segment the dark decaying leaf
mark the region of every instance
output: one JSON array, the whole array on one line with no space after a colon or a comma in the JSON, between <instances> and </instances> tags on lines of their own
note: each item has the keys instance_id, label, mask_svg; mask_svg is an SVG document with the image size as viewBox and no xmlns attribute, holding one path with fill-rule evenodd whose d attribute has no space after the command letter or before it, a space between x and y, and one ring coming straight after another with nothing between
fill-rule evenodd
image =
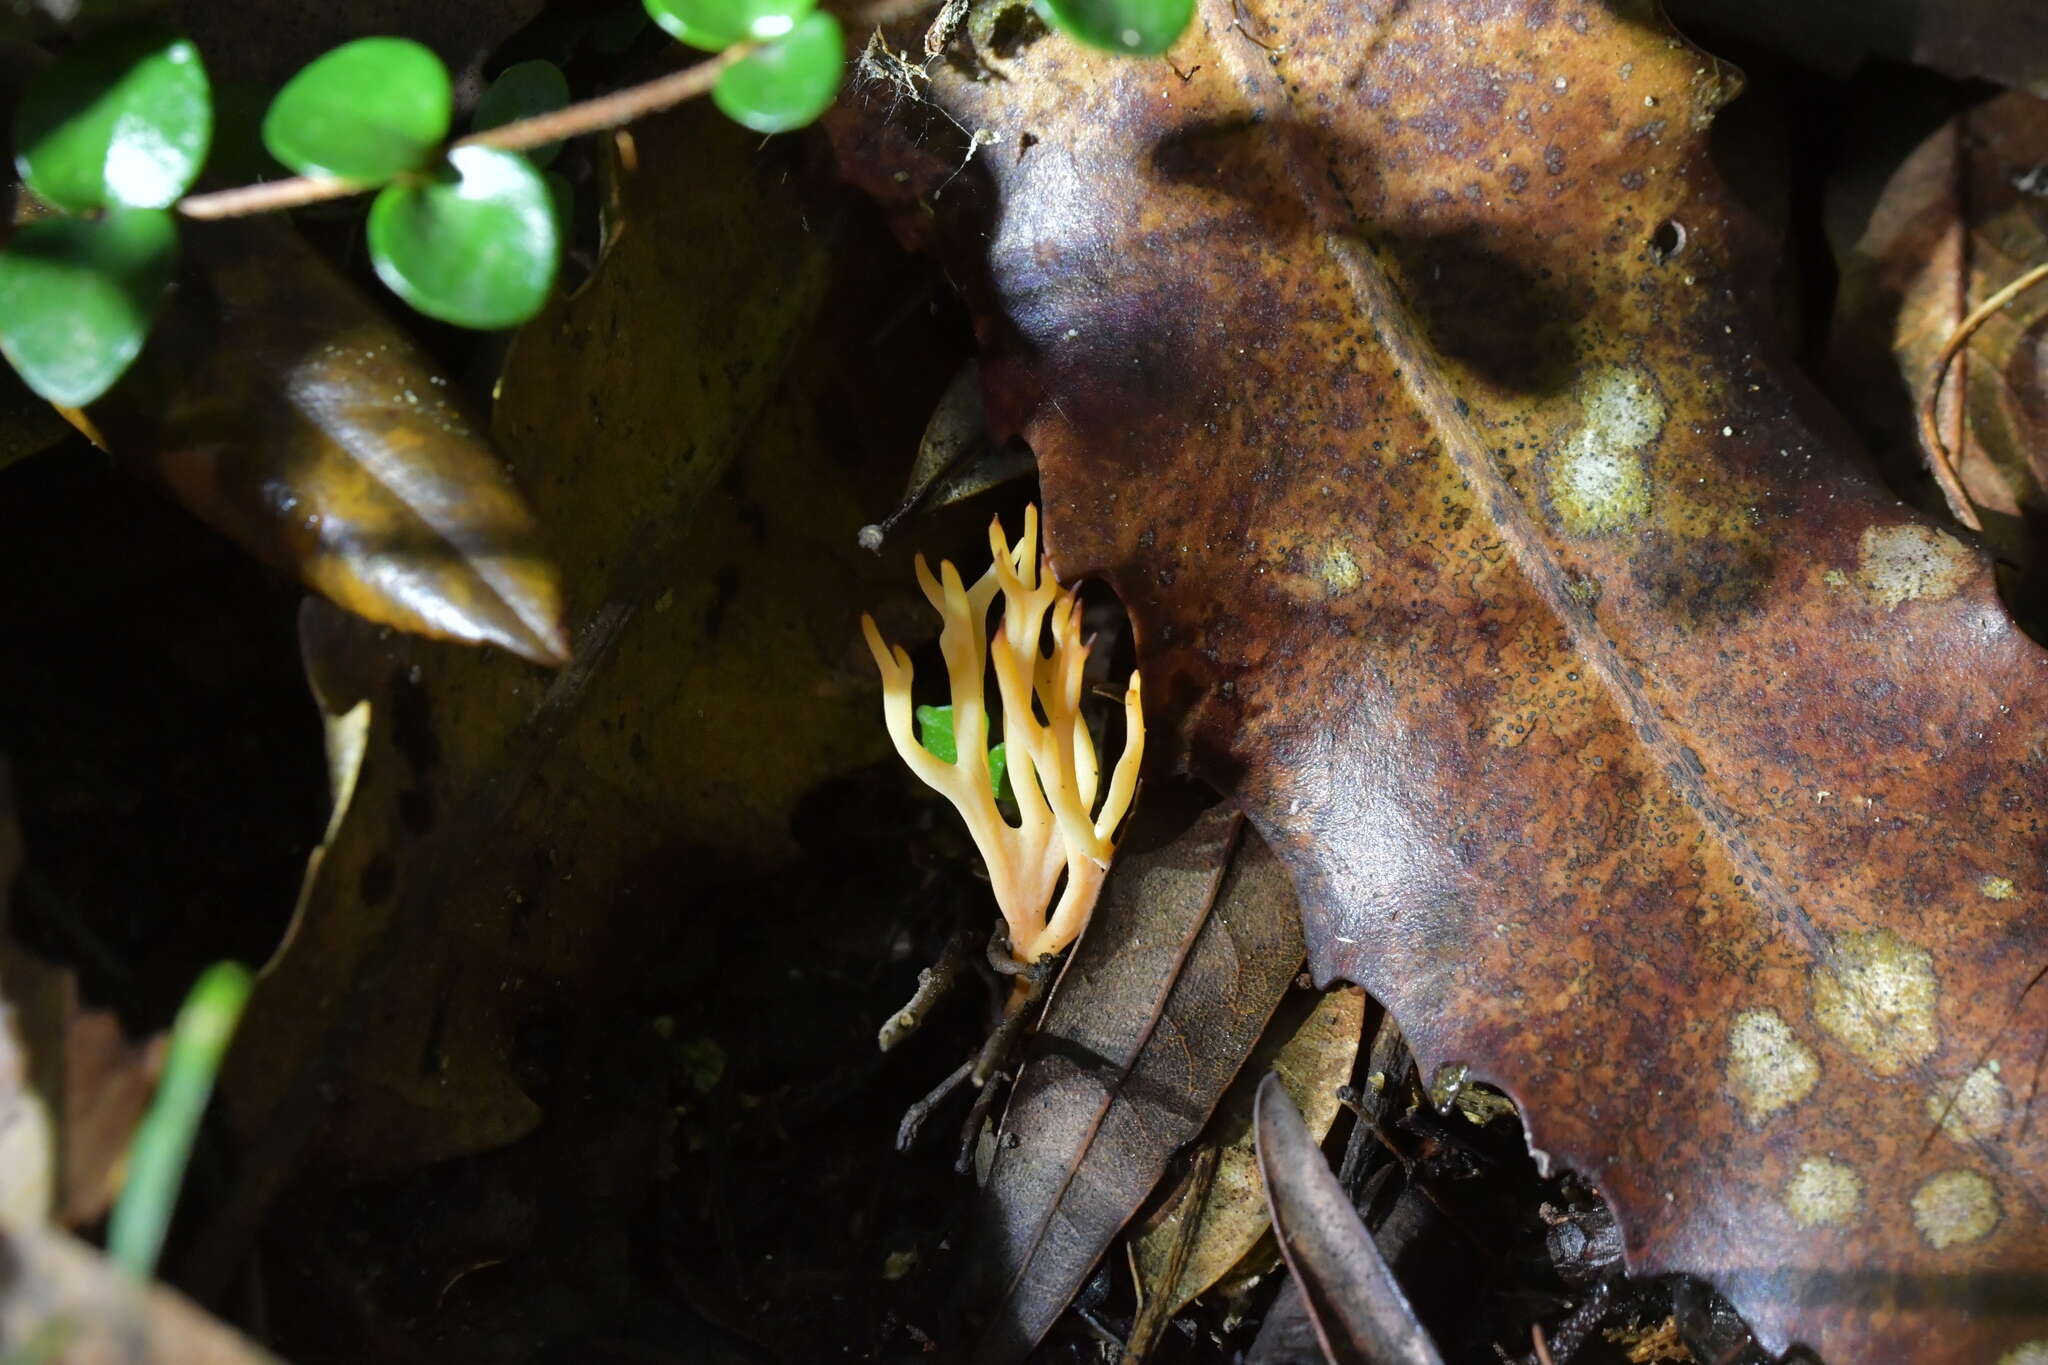
<instances>
[{"instance_id":1,"label":"dark decaying leaf","mask_svg":"<svg viewBox=\"0 0 2048 1365\"><path fill-rule=\"evenodd\" d=\"M1377 1247L1278 1077L1270 1075L1259 1085L1255 1121L1258 1157L1274 1227L1284 1258L1299 1285L1326 1356L1336 1365L1441 1365L1441 1357L1418 1320Z\"/></svg>"},{"instance_id":2,"label":"dark decaying leaf","mask_svg":"<svg viewBox=\"0 0 2048 1365\"><path fill-rule=\"evenodd\" d=\"M529 659L556 664L568 658L559 575L535 519L491 443L423 352L286 228L260 223L189 229L184 236L200 271L180 292L134 375L86 413L83 425L114 453L156 475L201 517L264 559L295 571L309 586L366 618L422 634L501 646Z\"/></svg>"},{"instance_id":3,"label":"dark decaying leaf","mask_svg":"<svg viewBox=\"0 0 2048 1365\"><path fill-rule=\"evenodd\" d=\"M1011 1099L975 1219L966 1294L971 1308L984 1316L972 1358L985 1362L1020 1361L1059 1316L1111 1242L1151 1192L1176 1150L1198 1134L1300 967L1298 918L1285 873L1237 813L1217 807L1189 822L1186 803L1154 790L1126 835L1102 901L1054 990Z\"/></svg>"},{"instance_id":4,"label":"dark decaying leaf","mask_svg":"<svg viewBox=\"0 0 2048 1365\"><path fill-rule=\"evenodd\" d=\"M75 973L33 957L9 936L0 932L0 1224L19 1229L52 1220L75 1228L103 1217L116 1194L130 1139L149 1101L161 1062L161 1039L131 1044L112 1012L84 1007ZM9 766L0 759L0 924L23 857Z\"/></svg>"},{"instance_id":5,"label":"dark decaying leaf","mask_svg":"<svg viewBox=\"0 0 2048 1365\"><path fill-rule=\"evenodd\" d=\"M1801 1340L1833 1360L1979 1361L2048 1348L2048 1125L2038 1120L2047 1016L2047 656L2011 624L1982 553L1901 506L1860 461L1773 341L1753 235L1708 164L1704 132L1736 74L1674 36L1643 4L1537 0L1205 0L1170 62L1118 66L1055 36L968 52L934 70L930 94L948 118L1004 150L961 167L927 110L848 109L834 119L844 164L945 260L978 314L992 434L1022 433L1039 455L1051 555L1061 577L1106 576L1131 611L1156 725L1172 716L1189 768L1237 797L1297 878L1315 976L1364 984L1397 1016L1426 1072L1457 1063L1516 1097L1536 1149L1597 1182L1613 1202L1634 1271L1695 1271L1725 1290L1773 1350Z\"/></svg>"},{"instance_id":6,"label":"dark decaying leaf","mask_svg":"<svg viewBox=\"0 0 2048 1365\"><path fill-rule=\"evenodd\" d=\"M142 1283L116 1269L90 1247L53 1228L8 1230L0 1236L0 1341L13 1361L62 1361L67 1365L134 1365L138 1362L173 1361L186 1365L275 1365L276 1358L164 1285Z\"/></svg>"},{"instance_id":7,"label":"dark decaying leaf","mask_svg":"<svg viewBox=\"0 0 2048 1365\"><path fill-rule=\"evenodd\" d=\"M356 1183L501 1146L530 1131L599 1027L620 1027L619 979L646 977L650 955L684 982L726 967L699 956L706 896L793 859L792 809L819 780L875 763L887 753L872 668L857 633L860 610L910 581L907 549L877 560L854 545L851 529L891 499L917 419L911 403L887 461L869 443L845 357L877 352L821 324L830 286L864 291L837 316L865 328L891 278L874 268L881 246L797 201L757 159L758 140L701 105L636 126L637 171L623 178L619 229L592 282L519 335L508 360L493 428L560 526L577 662L553 675L509 658L376 632L317 605L307 614L307 663L329 720L370 702L354 794L312 871L290 936L261 977L222 1084L247 1174L197 1251L198 1284L228 1272L276 1192L292 1180ZM789 941L788 969L803 968L811 944ZM848 274L835 286L827 261L843 248ZM589 1098L578 1089L563 1102L583 1114Z\"/></svg>"},{"instance_id":8,"label":"dark decaying leaf","mask_svg":"<svg viewBox=\"0 0 2048 1365\"><path fill-rule=\"evenodd\" d=\"M1934 132L1895 169L1843 264L1829 364L1830 388L1877 453L1905 477L1929 458L1917 440L1918 418L1944 344L1974 308L2048 254L2048 183L2033 191L2028 175L2048 161L2048 101L2016 91L1969 110ZM1937 411L1938 428L1963 486L2001 560L2032 569L2048 511L2048 288L2024 293L1978 329L1951 364Z\"/></svg>"}]
</instances>

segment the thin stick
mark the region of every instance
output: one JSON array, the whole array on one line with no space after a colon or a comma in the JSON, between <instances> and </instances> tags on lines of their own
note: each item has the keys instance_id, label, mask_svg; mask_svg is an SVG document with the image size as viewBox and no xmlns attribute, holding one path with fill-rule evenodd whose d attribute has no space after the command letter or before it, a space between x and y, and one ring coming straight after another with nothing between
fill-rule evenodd
<instances>
[{"instance_id":1,"label":"thin stick","mask_svg":"<svg viewBox=\"0 0 2048 1365\"><path fill-rule=\"evenodd\" d=\"M751 52L758 44L741 42L710 58L654 80L555 111L515 121L459 139L451 147L484 146L513 151L525 150L571 137L618 127L708 93L724 70ZM378 186L327 177L296 177L187 197L176 206L181 214L191 219L214 220L298 207L369 192Z\"/></svg>"},{"instance_id":2,"label":"thin stick","mask_svg":"<svg viewBox=\"0 0 2048 1365\"><path fill-rule=\"evenodd\" d=\"M1977 329L1989 318L2009 305L2018 295L2048 277L2048 262L2035 266L1993 294L1966 316L1945 343L1934 366L1933 380L1920 408L1920 431L1936 479L1958 521L1975 531L1983 527L1952 465L1951 454L1941 437L1936 410L1950 365Z\"/></svg>"}]
</instances>

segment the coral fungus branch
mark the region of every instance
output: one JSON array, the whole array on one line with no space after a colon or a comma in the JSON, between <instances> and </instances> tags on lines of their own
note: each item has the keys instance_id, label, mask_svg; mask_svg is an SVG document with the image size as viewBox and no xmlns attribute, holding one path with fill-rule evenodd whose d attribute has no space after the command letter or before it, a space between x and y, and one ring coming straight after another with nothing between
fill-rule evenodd
<instances>
[{"instance_id":1,"label":"coral fungus branch","mask_svg":"<svg viewBox=\"0 0 2048 1365\"><path fill-rule=\"evenodd\" d=\"M1101 768L1081 707L1084 669L1091 646L1082 640L1078 595L1055 582L1037 547L1037 508L1029 508L1018 544L1007 544L999 519L990 524L991 568L969 589L951 562L942 562L936 577L920 556L916 570L922 590L943 621L939 647L947 668L956 746L955 762L941 761L918 742L912 730L912 667L906 651L886 645L871 617L863 617L863 630L882 676L885 724L900 756L917 776L955 805L984 859L1016 962L1030 964L1067 947L1085 927L1113 855L1115 834L1134 797L1144 738L1139 675L1132 673L1125 694L1126 739L1098 810ZM1008 823L996 803L987 761L992 723L985 701L985 669L993 669L1001 707L1000 722L1018 814L1017 824ZM988 619L998 593L1003 599L999 626L990 638Z\"/></svg>"}]
</instances>

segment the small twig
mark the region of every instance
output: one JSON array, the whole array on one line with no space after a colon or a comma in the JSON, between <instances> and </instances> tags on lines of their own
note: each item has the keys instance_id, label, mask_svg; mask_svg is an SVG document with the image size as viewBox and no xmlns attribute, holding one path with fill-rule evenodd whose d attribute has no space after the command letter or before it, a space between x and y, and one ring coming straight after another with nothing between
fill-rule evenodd
<instances>
[{"instance_id":1,"label":"small twig","mask_svg":"<svg viewBox=\"0 0 2048 1365\"><path fill-rule=\"evenodd\" d=\"M1988 319L2009 305L2018 295L2048 277L2048 262L2043 262L2005 285L1968 314L1946 341L1934 365L1933 379L1920 408L1920 432L1930 458L1933 473L1956 519L1972 530L1982 530L1982 523L1961 484L1951 460L1951 454L1939 431L1937 409L1949 368L1975 331Z\"/></svg>"},{"instance_id":2,"label":"small twig","mask_svg":"<svg viewBox=\"0 0 2048 1365\"><path fill-rule=\"evenodd\" d=\"M889 1051L921 1027L932 1007L957 981L970 964L969 955L974 936L972 930L961 930L949 938L937 962L921 971L916 991L910 999L886 1021L879 1031L878 1042L881 1051Z\"/></svg>"},{"instance_id":3,"label":"small twig","mask_svg":"<svg viewBox=\"0 0 2048 1365\"><path fill-rule=\"evenodd\" d=\"M924 1097L914 1103L907 1109L900 1122L896 1142L896 1150L901 1154L912 1150L923 1125L933 1113L968 1077L972 1069L974 1059L969 1058Z\"/></svg>"},{"instance_id":4,"label":"small twig","mask_svg":"<svg viewBox=\"0 0 2048 1365\"><path fill-rule=\"evenodd\" d=\"M710 58L651 81L547 113L515 121L458 139L451 147L484 146L513 151L525 150L584 134L618 127L708 93L725 69L753 51L757 43L739 43ZM369 192L378 186L327 177L295 177L187 197L176 205L182 216L200 220L214 220L298 207Z\"/></svg>"},{"instance_id":5,"label":"small twig","mask_svg":"<svg viewBox=\"0 0 2048 1365\"><path fill-rule=\"evenodd\" d=\"M972 1168L980 1130L1002 1089L1001 1084L984 1084L976 1097L962 1128L961 1143L955 1162L955 1172L963 1174ZM996 1073L992 1079L999 1081L1008 1080L1008 1073Z\"/></svg>"}]
</instances>

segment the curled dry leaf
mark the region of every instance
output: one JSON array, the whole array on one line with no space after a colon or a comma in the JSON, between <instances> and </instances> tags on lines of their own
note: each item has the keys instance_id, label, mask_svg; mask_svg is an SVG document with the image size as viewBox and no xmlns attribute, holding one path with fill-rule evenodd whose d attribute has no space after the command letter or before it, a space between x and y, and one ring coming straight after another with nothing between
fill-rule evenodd
<instances>
[{"instance_id":1,"label":"curled dry leaf","mask_svg":"<svg viewBox=\"0 0 2048 1365\"><path fill-rule=\"evenodd\" d=\"M2048 163L2048 101L2017 91L1960 114L1929 137L1894 171L1856 244L1844 260L1830 358L1831 386L1858 427L1908 478L1911 463L1932 457L1913 437L1945 344L1977 306L2048 257L2048 180L2036 169ZM2048 289L2021 294L1983 324L1951 362L1935 411L1938 433L1989 542L2003 560L2032 569L2048 517Z\"/></svg>"},{"instance_id":2,"label":"curled dry leaf","mask_svg":"<svg viewBox=\"0 0 2048 1365\"><path fill-rule=\"evenodd\" d=\"M1712 172L1704 132L1737 78L1635 3L1570 0L1206 0L1168 62L1118 64L1051 35L934 67L929 97L994 151L962 169L922 115L848 104L834 123L843 162L961 280L979 320L992 435L1021 432L1039 454L1049 546L1062 577L1106 576L1131 610L1160 745L1240 801L1296 876L1316 978L1362 983L1398 1017L1426 1074L1454 1062L1511 1093L1544 1157L1596 1180L1614 1204L1633 1270L1709 1276L1776 1350L1801 1340L1832 1360L1984 1361L2048 1348L2048 1130L2038 1117L2048 1019L2048 827L2048 657L2012 625L1981 553L1901 506L1854 454L1773 341L1753 233Z\"/></svg>"},{"instance_id":3,"label":"curled dry leaf","mask_svg":"<svg viewBox=\"0 0 2048 1365\"><path fill-rule=\"evenodd\" d=\"M1258 1087L1254 1126L1257 1155L1274 1229L1285 1260L1298 1283L1326 1357L1335 1365L1441 1365L1441 1358L1308 1128L1281 1080L1269 1074Z\"/></svg>"},{"instance_id":4,"label":"curled dry leaf","mask_svg":"<svg viewBox=\"0 0 2048 1365\"><path fill-rule=\"evenodd\" d=\"M1133 820L1091 923L1055 987L1011 1099L975 1219L965 1295L981 1324L972 1359L993 1363L1022 1359L1064 1310L1105 1250L1154 1188L1175 1151L1198 1134L1301 965L1298 918L1284 872L1237 813L1216 807L1190 821L1186 802L1154 790Z\"/></svg>"},{"instance_id":5,"label":"curled dry leaf","mask_svg":"<svg viewBox=\"0 0 2048 1365\"><path fill-rule=\"evenodd\" d=\"M1270 1225L1264 1190L1257 1171L1252 1119L1257 1088L1269 1073L1280 1077L1314 1141L1321 1142L1341 1110L1337 1092L1351 1079L1364 1023L1366 996L1362 990L1347 988L1325 993L1301 992L1285 1001L1222 1101L1206 1132L1220 1147L1216 1172L1198 1201L1190 1186L1133 1245L1148 1315L1157 1312L1163 1321L1238 1267ZM1184 1221L1191 1215L1198 1220L1179 1275L1171 1285L1163 1281Z\"/></svg>"},{"instance_id":6,"label":"curled dry leaf","mask_svg":"<svg viewBox=\"0 0 2048 1365\"><path fill-rule=\"evenodd\" d=\"M498 454L424 353L287 229L274 223L217 224L185 234L197 271L160 325L142 368L78 419L82 428L117 455L153 473L197 514L257 555L298 574L308 586L369 619L425 635L500 646L539 662L562 663L568 652L559 575L533 516Z\"/></svg>"}]
</instances>

